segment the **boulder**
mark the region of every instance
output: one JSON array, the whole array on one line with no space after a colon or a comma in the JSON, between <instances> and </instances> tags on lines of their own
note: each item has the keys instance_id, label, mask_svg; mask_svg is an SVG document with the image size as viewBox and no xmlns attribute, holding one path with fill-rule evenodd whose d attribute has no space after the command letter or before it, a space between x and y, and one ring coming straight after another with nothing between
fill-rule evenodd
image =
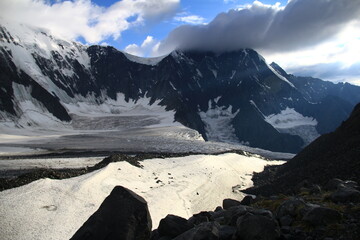
<instances>
[{"instance_id":1,"label":"boulder","mask_svg":"<svg viewBox=\"0 0 360 240\"><path fill-rule=\"evenodd\" d=\"M359 188L358 183L354 181L348 180L349 181L345 181L344 184L347 188L348 187L353 188L358 190Z\"/></svg>"},{"instance_id":2,"label":"boulder","mask_svg":"<svg viewBox=\"0 0 360 240\"><path fill-rule=\"evenodd\" d=\"M220 206L217 206L215 210L213 211L215 212L222 211L224 209Z\"/></svg>"},{"instance_id":3,"label":"boulder","mask_svg":"<svg viewBox=\"0 0 360 240\"><path fill-rule=\"evenodd\" d=\"M109 195L103 202L99 208L83 225L74 235L70 240L115 240L119 239L128 240L135 240L149 239L151 234L152 224L146 201L141 197L132 191L121 186L116 186Z\"/></svg>"},{"instance_id":4,"label":"boulder","mask_svg":"<svg viewBox=\"0 0 360 240\"><path fill-rule=\"evenodd\" d=\"M223 225L222 225L219 230L219 239L224 240L229 240L227 239L231 240L233 236L236 232L236 227L229 226Z\"/></svg>"},{"instance_id":5,"label":"boulder","mask_svg":"<svg viewBox=\"0 0 360 240\"><path fill-rule=\"evenodd\" d=\"M245 205L247 206L251 205L254 201L253 197L249 195L248 195L244 197L240 203L241 205Z\"/></svg>"},{"instance_id":6,"label":"boulder","mask_svg":"<svg viewBox=\"0 0 360 240\"><path fill-rule=\"evenodd\" d=\"M220 233L219 229L221 228L220 224L216 222L205 222L207 223L202 223L189 230L173 239L174 240L219 240L220 238Z\"/></svg>"},{"instance_id":7,"label":"boulder","mask_svg":"<svg viewBox=\"0 0 360 240\"><path fill-rule=\"evenodd\" d=\"M330 195L330 198L333 202L338 203L352 202L355 203L360 202L360 191L357 190L351 187L343 186L341 187L340 187L334 192Z\"/></svg>"},{"instance_id":8,"label":"boulder","mask_svg":"<svg viewBox=\"0 0 360 240\"><path fill-rule=\"evenodd\" d=\"M326 225L340 222L342 218L342 215L337 211L333 209L322 207L317 207L315 208L314 208L308 212L306 214L303 218L303 222L304 221L315 227L320 226L324 226Z\"/></svg>"},{"instance_id":9,"label":"boulder","mask_svg":"<svg viewBox=\"0 0 360 240\"><path fill-rule=\"evenodd\" d=\"M250 207L240 205L238 206L232 207L225 211L224 211L222 216L223 216L224 221L223 223L227 225L234 226L236 226L237 219L242 216L248 213L248 208ZM220 213L217 213L214 217L218 215L220 215Z\"/></svg>"},{"instance_id":10,"label":"boulder","mask_svg":"<svg viewBox=\"0 0 360 240\"><path fill-rule=\"evenodd\" d=\"M310 194L320 194L322 191L321 187L319 185L315 184L311 186L309 190L310 190Z\"/></svg>"},{"instance_id":11,"label":"boulder","mask_svg":"<svg viewBox=\"0 0 360 240\"><path fill-rule=\"evenodd\" d=\"M189 218L188 223L191 226L197 225L204 222L209 222L210 218L211 220L212 214L210 212L206 212L204 211L197 214L194 214L193 216Z\"/></svg>"},{"instance_id":12,"label":"boulder","mask_svg":"<svg viewBox=\"0 0 360 240\"><path fill-rule=\"evenodd\" d=\"M255 215L248 213L238 219L236 225L237 229L236 234L236 239L249 240L254 240L252 239L261 240L277 240L280 236L280 229L277 223L274 219L260 215Z\"/></svg>"},{"instance_id":13,"label":"boulder","mask_svg":"<svg viewBox=\"0 0 360 240\"><path fill-rule=\"evenodd\" d=\"M306 204L303 199L299 198L292 198L290 199L285 201L277 208L276 212L276 216L282 226L290 226L295 219L298 218L302 218L304 213L304 209L306 208Z\"/></svg>"},{"instance_id":14,"label":"boulder","mask_svg":"<svg viewBox=\"0 0 360 240\"><path fill-rule=\"evenodd\" d=\"M185 232L191 228L192 227L188 222L187 220L181 217L173 215L167 215L165 218L161 219L160 224L159 222L158 232L160 237L165 236L171 237L173 238Z\"/></svg>"},{"instance_id":15,"label":"boulder","mask_svg":"<svg viewBox=\"0 0 360 240\"><path fill-rule=\"evenodd\" d=\"M344 183L345 182L341 180L336 178L332 178L334 179L329 180L325 186L325 189L329 191L332 191L337 190L338 187Z\"/></svg>"},{"instance_id":16,"label":"boulder","mask_svg":"<svg viewBox=\"0 0 360 240\"><path fill-rule=\"evenodd\" d=\"M241 202L233 199L224 199L223 202L223 208L226 210L232 207L241 205Z\"/></svg>"}]
</instances>

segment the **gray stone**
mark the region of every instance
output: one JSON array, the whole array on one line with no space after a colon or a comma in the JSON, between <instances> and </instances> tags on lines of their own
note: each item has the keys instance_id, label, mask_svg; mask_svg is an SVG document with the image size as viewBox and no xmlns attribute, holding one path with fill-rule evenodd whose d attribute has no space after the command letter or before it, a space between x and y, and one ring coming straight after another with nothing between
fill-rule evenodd
<instances>
[{"instance_id":1,"label":"gray stone","mask_svg":"<svg viewBox=\"0 0 360 240\"><path fill-rule=\"evenodd\" d=\"M337 211L333 209L322 207L318 207L311 210L303 217L303 221L304 221L314 226L324 226L330 224L337 223L342 220L342 215Z\"/></svg>"},{"instance_id":2,"label":"gray stone","mask_svg":"<svg viewBox=\"0 0 360 240\"><path fill-rule=\"evenodd\" d=\"M248 195L244 197L240 203L241 205L245 205L247 206L251 205L254 201L253 197L249 195Z\"/></svg>"},{"instance_id":3,"label":"gray stone","mask_svg":"<svg viewBox=\"0 0 360 240\"><path fill-rule=\"evenodd\" d=\"M248 213L248 208L250 208L245 206L239 205L241 206L232 207L226 211L224 213L224 223L231 226L235 226L236 224L237 219L242 216Z\"/></svg>"},{"instance_id":4,"label":"gray stone","mask_svg":"<svg viewBox=\"0 0 360 240\"><path fill-rule=\"evenodd\" d=\"M222 240L232 239L232 237L236 232L236 227L229 226L223 225L225 226L221 226L219 230L219 239Z\"/></svg>"},{"instance_id":5,"label":"gray stone","mask_svg":"<svg viewBox=\"0 0 360 240\"><path fill-rule=\"evenodd\" d=\"M334 202L336 203L341 202L339 203L352 202L360 202L360 191L350 187L339 187L335 192L330 195L330 199Z\"/></svg>"},{"instance_id":6,"label":"gray stone","mask_svg":"<svg viewBox=\"0 0 360 240\"><path fill-rule=\"evenodd\" d=\"M255 215L248 213L237 220L237 228L236 235L237 239L248 240L277 240L280 236L280 229L276 221L267 217L260 215Z\"/></svg>"},{"instance_id":7,"label":"gray stone","mask_svg":"<svg viewBox=\"0 0 360 240\"><path fill-rule=\"evenodd\" d=\"M282 217L289 216L294 218L299 217L297 216L303 212L300 210L306 207L306 204L303 199L299 198L292 198L290 199L285 201L277 208L276 213L276 217L279 219L284 218Z\"/></svg>"},{"instance_id":8,"label":"gray stone","mask_svg":"<svg viewBox=\"0 0 360 240\"><path fill-rule=\"evenodd\" d=\"M222 211L224 209L220 206L217 206L215 210L213 211L215 212Z\"/></svg>"},{"instance_id":9,"label":"gray stone","mask_svg":"<svg viewBox=\"0 0 360 240\"><path fill-rule=\"evenodd\" d=\"M320 194L322 191L320 186L315 184L314 186L313 184L310 188L310 194Z\"/></svg>"},{"instance_id":10,"label":"gray stone","mask_svg":"<svg viewBox=\"0 0 360 240\"><path fill-rule=\"evenodd\" d=\"M205 223L202 223L189 230L173 239L174 240L218 240L220 239L220 235L219 231L221 225L216 222L209 222Z\"/></svg>"},{"instance_id":11,"label":"gray stone","mask_svg":"<svg viewBox=\"0 0 360 240\"><path fill-rule=\"evenodd\" d=\"M335 178L330 180L329 180L327 184L325 185L325 189L329 191L332 191L337 190L338 186L343 184L345 182L339 179Z\"/></svg>"},{"instance_id":12,"label":"gray stone","mask_svg":"<svg viewBox=\"0 0 360 240\"><path fill-rule=\"evenodd\" d=\"M224 199L223 202L223 208L226 210L232 207L241 205L241 202L233 199Z\"/></svg>"},{"instance_id":13,"label":"gray stone","mask_svg":"<svg viewBox=\"0 0 360 240\"><path fill-rule=\"evenodd\" d=\"M195 214L191 217L189 218L188 223L191 226L197 225L204 222L209 222L210 218L211 220L212 214L209 212L201 212L197 214Z\"/></svg>"},{"instance_id":14,"label":"gray stone","mask_svg":"<svg viewBox=\"0 0 360 240\"><path fill-rule=\"evenodd\" d=\"M251 213L255 215L259 215L264 216L269 218L273 218L273 215L271 211L265 209L261 209L249 207L247 209L249 213Z\"/></svg>"},{"instance_id":15,"label":"gray stone","mask_svg":"<svg viewBox=\"0 0 360 240\"><path fill-rule=\"evenodd\" d=\"M349 181L345 181L344 184L346 187L355 188L353 189L358 189L359 187L357 182L348 180Z\"/></svg>"},{"instance_id":16,"label":"gray stone","mask_svg":"<svg viewBox=\"0 0 360 240\"><path fill-rule=\"evenodd\" d=\"M282 216L279 220L279 222L282 227L285 226L291 226L294 221L294 218L289 215L285 215L287 216Z\"/></svg>"},{"instance_id":17,"label":"gray stone","mask_svg":"<svg viewBox=\"0 0 360 240\"><path fill-rule=\"evenodd\" d=\"M146 240L150 238L152 224L146 201L141 197L130 190L120 186L116 186L109 195L103 202L99 208L83 225L74 235L70 240L116 240L120 239L127 240Z\"/></svg>"},{"instance_id":18,"label":"gray stone","mask_svg":"<svg viewBox=\"0 0 360 240\"><path fill-rule=\"evenodd\" d=\"M185 232L191 228L192 226L188 224L187 220L181 217L173 215L167 215L165 218L161 219L159 224L158 231L160 237L164 236L175 237Z\"/></svg>"}]
</instances>

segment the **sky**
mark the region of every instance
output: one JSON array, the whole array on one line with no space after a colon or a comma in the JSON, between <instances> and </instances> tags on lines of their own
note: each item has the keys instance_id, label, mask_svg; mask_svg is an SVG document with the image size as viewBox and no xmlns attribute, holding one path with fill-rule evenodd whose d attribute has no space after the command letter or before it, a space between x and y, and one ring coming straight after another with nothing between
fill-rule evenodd
<instances>
[{"instance_id":1,"label":"sky","mask_svg":"<svg viewBox=\"0 0 360 240\"><path fill-rule=\"evenodd\" d=\"M153 57L167 54L175 49L213 51L218 53L245 48L252 48L259 52L269 63L276 62L289 73L302 76L311 76L335 82L344 81L360 85L360 0L261 0L255 1L247 0L89 0L0 0L0 18L13 22L18 22L49 29L55 35L89 44L111 45L118 49L138 56Z\"/></svg>"}]
</instances>

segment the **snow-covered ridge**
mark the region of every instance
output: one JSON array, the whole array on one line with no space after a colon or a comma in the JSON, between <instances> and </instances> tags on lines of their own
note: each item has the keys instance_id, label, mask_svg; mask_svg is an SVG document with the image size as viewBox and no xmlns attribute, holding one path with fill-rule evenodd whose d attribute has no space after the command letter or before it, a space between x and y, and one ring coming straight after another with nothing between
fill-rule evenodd
<instances>
[{"instance_id":1,"label":"snow-covered ridge","mask_svg":"<svg viewBox=\"0 0 360 240\"><path fill-rule=\"evenodd\" d=\"M278 73L272 66L266 63L269 69L279 78L288 84L292 87L295 88L295 86L287 79L283 76Z\"/></svg>"},{"instance_id":2,"label":"snow-covered ridge","mask_svg":"<svg viewBox=\"0 0 360 240\"><path fill-rule=\"evenodd\" d=\"M27 73L28 75L45 83L49 79L44 79L43 75L36 62L33 55L34 54L53 62L54 70L58 70L66 76L72 76L74 73L72 65L69 61L71 59L76 60L85 68L90 68L90 59L86 51L86 47L82 44L65 40L58 37L54 37L46 30L32 27L22 24L10 24L6 22L2 22L0 26L2 30L2 37L0 40L0 46L7 50L11 50L11 55L14 62L17 67ZM56 58L62 61L61 65L54 60L54 54L56 54Z\"/></svg>"},{"instance_id":3,"label":"snow-covered ridge","mask_svg":"<svg viewBox=\"0 0 360 240\"><path fill-rule=\"evenodd\" d=\"M123 53L130 61L142 64L147 65L155 66L156 65L164 59L167 55L162 56L158 57L148 58L140 57L124 52Z\"/></svg>"}]
</instances>

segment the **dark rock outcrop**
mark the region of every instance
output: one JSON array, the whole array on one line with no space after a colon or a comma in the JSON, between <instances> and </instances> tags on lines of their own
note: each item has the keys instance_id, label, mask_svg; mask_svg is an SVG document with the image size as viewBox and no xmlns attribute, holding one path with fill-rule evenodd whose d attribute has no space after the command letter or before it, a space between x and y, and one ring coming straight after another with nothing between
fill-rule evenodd
<instances>
[{"instance_id":1,"label":"dark rock outcrop","mask_svg":"<svg viewBox=\"0 0 360 240\"><path fill-rule=\"evenodd\" d=\"M74 235L70 240L116 240L120 239L127 240L149 240L152 227L152 224L146 201L141 197L130 190L120 186L116 186L104 201L99 208L83 225Z\"/></svg>"}]
</instances>

